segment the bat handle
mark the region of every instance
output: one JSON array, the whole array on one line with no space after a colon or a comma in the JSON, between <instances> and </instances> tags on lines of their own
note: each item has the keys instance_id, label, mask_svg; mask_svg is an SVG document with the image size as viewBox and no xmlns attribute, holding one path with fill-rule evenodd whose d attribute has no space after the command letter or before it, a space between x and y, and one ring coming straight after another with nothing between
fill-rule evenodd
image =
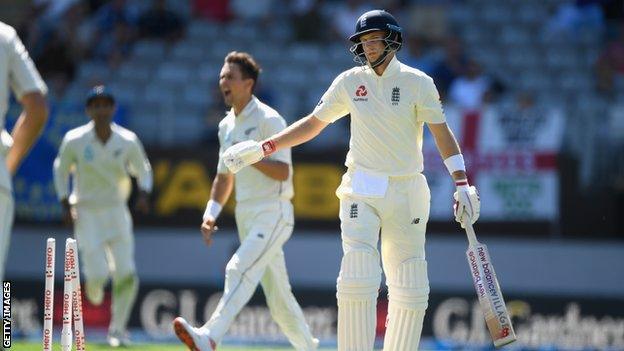
<instances>
[{"instance_id":1,"label":"bat handle","mask_svg":"<svg viewBox=\"0 0 624 351\"><path fill-rule=\"evenodd\" d=\"M474 246L480 244L477 239L476 236L475 232L473 228L472 223L469 222L471 221L467 221L464 225L467 236L468 237L469 245Z\"/></svg>"}]
</instances>

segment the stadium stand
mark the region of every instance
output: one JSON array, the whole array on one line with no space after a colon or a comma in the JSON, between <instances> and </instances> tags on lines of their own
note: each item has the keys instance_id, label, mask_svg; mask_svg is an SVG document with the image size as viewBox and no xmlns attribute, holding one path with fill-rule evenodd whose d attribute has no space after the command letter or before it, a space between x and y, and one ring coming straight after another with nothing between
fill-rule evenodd
<instances>
[{"instance_id":1,"label":"stadium stand","mask_svg":"<svg viewBox=\"0 0 624 351\"><path fill-rule=\"evenodd\" d=\"M44 75L52 89L51 104L81 105L84 92L95 83L107 83L116 93L124 111L124 119L130 128L136 131L149 148L183 147L216 142L212 134L223 110L217 88L218 75L224 55L231 50L247 50L258 59L263 69L258 94L277 108L290 124L311 110L335 75L353 65L339 20L376 4L360 1L263 1L253 8L241 8L241 2L161 1L176 35L145 34L153 6L151 0L67 1L60 2L38 1L29 6L11 6L16 18L21 18L20 33L38 64L51 49L58 57L67 58L67 64L48 65L48 74ZM463 75L472 62L478 64L488 87L478 107L498 110L528 91L543 111L560 111L565 117L564 130L558 152L564 161L569 160L576 175L575 184L589 192L601 183L606 190L622 189L622 162L612 162L610 150L623 148L622 107L624 103L624 76L616 60L622 44L621 20L610 6L612 2L515 0L502 2L494 0L443 1L382 1L382 5L396 12L406 31L406 46L398 57L424 70L435 79L448 110L453 110L455 101L447 97L454 80ZM334 130L324 134L305 148L344 146L348 123L342 123ZM315 18L293 24L293 18L302 18L308 12ZM320 32L300 41L301 31ZM59 119L76 117L63 114Z\"/></svg>"}]
</instances>

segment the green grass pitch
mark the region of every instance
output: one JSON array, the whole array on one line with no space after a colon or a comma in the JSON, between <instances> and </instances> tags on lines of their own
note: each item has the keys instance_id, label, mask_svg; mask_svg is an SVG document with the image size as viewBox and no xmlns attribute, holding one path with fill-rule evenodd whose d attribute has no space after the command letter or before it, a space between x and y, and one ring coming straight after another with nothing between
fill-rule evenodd
<instances>
[{"instance_id":1,"label":"green grass pitch","mask_svg":"<svg viewBox=\"0 0 624 351\"><path fill-rule=\"evenodd\" d=\"M86 350L91 351L110 351L114 350L143 351L187 351L188 349L183 344L137 344L127 348L112 348L104 344L92 344L86 343ZM237 347L219 346L218 351L244 351L248 350L257 351L272 351L279 350L288 351L292 350L291 348L275 347L271 348L261 347L243 346ZM11 348L5 351L41 351L42 347L40 343L13 342ZM60 346L56 342L53 350L60 350ZM325 351L336 350L334 349L320 349Z\"/></svg>"}]
</instances>

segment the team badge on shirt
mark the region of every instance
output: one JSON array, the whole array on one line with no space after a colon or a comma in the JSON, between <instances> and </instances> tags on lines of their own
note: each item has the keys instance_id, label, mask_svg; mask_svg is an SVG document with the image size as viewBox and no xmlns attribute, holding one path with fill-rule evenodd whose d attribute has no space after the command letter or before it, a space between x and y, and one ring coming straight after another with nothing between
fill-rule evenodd
<instances>
[{"instance_id":1,"label":"team badge on shirt","mask_svg":"<svg viewBox=\"0 0 624 351\"><path fill-rule=\"evenodd\" d=\"M94 160L94 153L92 148L91 145L87 145L84 150L83 156L84 156L85 161L89 162Z\"/></svg>"},{"instance_id":2,"label":"team badge on shirt","mask_svg":"<svg viewBox=\"0 0 624 351\"><path fill-rule=\"evenodd\" d=\"M361 85L356 89L355 94L356 98L353 98L353 101L368 101L368 98L366 97L368 93L366 87L363 85Z\"/></svg>"},{"instance_id":3,"label":"team badge on shirt","mask_svg":"<svg viewBox=\"0 0 624 351\"><path fill-rule=\"evenodd\" d=\"M400 100L400 88L396 87L395 86L392 90L391 99L392 105L394 106L398 105L398 104Z\"/></svg>"},{"instance_id":4,"label":"team badge on shirt","mask_svg":"<svg viewBox=\"0 0 624 351\"><path fill-rule=\"evenodd\" d=\"M350 208L350 215L349 215L351 219L356 219L358 216L358 204L353 202Z\"/></svg>"},{"instance_id":5,"label":"team badge on shirt","mask_svg":"<svg viewBox=\"0 0 624 351\"><path fill-rule=\"evenodd\" d=\"M256 128L257 127L253 127L246 129L244 132L244 133L248 138L252 131L254 131Z\"/></svg>"}]
</instances>

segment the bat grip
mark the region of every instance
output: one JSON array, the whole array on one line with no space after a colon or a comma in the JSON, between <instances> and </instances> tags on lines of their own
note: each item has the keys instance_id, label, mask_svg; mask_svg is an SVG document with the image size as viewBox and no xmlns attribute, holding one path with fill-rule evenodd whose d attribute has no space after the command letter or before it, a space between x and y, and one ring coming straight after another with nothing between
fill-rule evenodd
<instances>
[{"instance_id":1,"label":"bat grip","mask_svg":"<svg viewBox=\"0 0 624 351\"><path fill-rule=\"evenodd\" d=\"M480 244L477 239L476 236L475 232L473 228L472 223L469 222L471 221L466 221L466 223L464 223L466 233L469 243L469 245L474 246Z\"/></svg>"}]
</instances>

